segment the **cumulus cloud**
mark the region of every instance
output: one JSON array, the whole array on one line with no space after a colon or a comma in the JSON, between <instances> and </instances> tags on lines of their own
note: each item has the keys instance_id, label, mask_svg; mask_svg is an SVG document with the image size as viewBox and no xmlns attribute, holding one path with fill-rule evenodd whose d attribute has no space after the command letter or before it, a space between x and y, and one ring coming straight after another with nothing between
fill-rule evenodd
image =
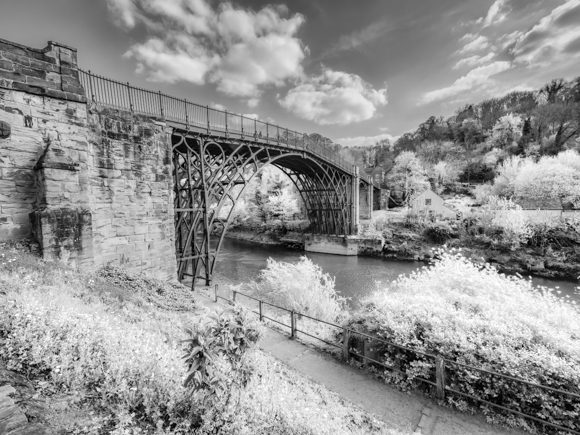
<instances>
[{"instance_id":1,"label":"cumulus cloud","mask_svg":"<svg viewBox=\"0 0 580 435\"><path fill-rule=\"evenodd\" d=\"M491 85L493 81L491 77L510 68L511 66L510 62L504 61L497 61L487 65L478 67L470 71L465 75L455 81L452 85L436 90L425 93L419 103L419 105L426 104L436 101L441 100L455 96L464 92L471 92Z\"/></svg>"},{"instance_id":2,"label":"cumulus cloud","mask_svg":"<svg viewBox=\"0 0 580 435\"><path fill-rule=\"evenodd\" d=\"M464 45L464 47L457 51L458 54L462 54L482 50L488 48L490 45L487 37L483 36L484 35L479 35L474 38ZM463 36L462 40L467 36L474 36L471 34Z\"/></svg>"},{"instance_id":3,"label":"cumulus cloud","mask_svg":"<svg viewBox=\"0 0 580 435\"><path fill-rule=\"evenodd\" d=\"M305 56L305 49L296 35L304 20L301 14L290 15L286 6L266 6L257 11L237 7L228 2L215 5L207 0L107 0L109 8L116 18L117 24L130 30L140 23L144 25L149 36L145 41L134 44L125 55L136 60L138 72L147 74L149 80L163 82L187 81L196 84L215 83L219 91L228 95L248 99L250 107L254 107L264 88L270 86L281 86L288 80L303 76L302 62Z\"/></svg>"},{"instance_id":4,"label":"cumulus cloud","mask_svg":"<svg viewBox=\"0 0 580 435\"><path fill-rule=\"evenodd\" d=\"M580 38L580 0L570 0L553 10L528 31L518 37L511 51L515 62L529 66L540 66L559 61L569 60L571 55L575 58L580 55L580 46L577 42Z\"/></svg>"},{"instance_id":5,"label":"cumulus cloud","mask_svg":"<svg viewBox=\"0 0 580 435\"><path fill-rule=\"evenodd\" d=\"M484 56L475 55L470 57L459 60L453 68L454 69L458 69L464 67L473 67L479 65L485 64L495 57L495 52L491 52Z\"/></svg>"},{"instance_id":6,"label":"cumulus cloud","mask_svg":"<svg viewBox=\"0 0 580 435\"><path fill-rule=\"evenodd\" d=\"M296 86L289 91L285 97L277 99L283 107L301 118L316 122L321 125L337 124L344 125L369 119L374 116L378 107L387 104L387 88L376 90L358 75L335 71L325 68L319 76L305 78Z\"/></svg>"},{"instance_id":7,"label":"cumulus cloud","mask_svg":"<svg viewBox=\"0 0 580 435\"><path fill-rule=\"evenodd\" d=\"M371 136L347 137L336 139L334 142L342 145L347 147L356 146L371 146L382 140L388 139L393 144L399 137L388 134L379 134L381 135Z\"/></svg>"}]
</instances>

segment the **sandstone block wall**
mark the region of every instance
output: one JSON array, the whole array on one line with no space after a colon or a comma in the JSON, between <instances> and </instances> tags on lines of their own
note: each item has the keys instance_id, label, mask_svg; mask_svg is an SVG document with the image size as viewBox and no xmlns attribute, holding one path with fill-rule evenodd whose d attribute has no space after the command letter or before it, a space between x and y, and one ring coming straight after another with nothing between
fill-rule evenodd
<instances>
[{"instance_id":1,"label":"sandstone block wall","mask_svg":"<svg viewBox=\"0 0 580 435\"><path fill-rule=\"evenodd\" d=\"M131 270L160 278L176 278L172 189L172 168L170 131L157 121L87 103L84 90L79 83L75 49L50 41L46 49L36 50L0 39L0 241L28 238L34 236L40 243L45 258L57 258L70 264L90 269L106 264L119 265Z\"/></svg>"},{"instance_id":2,"label":"sandstone block wall","mask_svg":"<svg viewBox=\"0 0 580 435\"><path fill-rule=\"evenodd\" d=\"M96 265L108 264L119 265L132 270L146 272L153 271L156 276L162 278L176 278L175 255L175 230L172 191L172 166L170 133L164 124L152 119L90 104L88 111L90 158L90 202L93 215L93 244Z\"/></svg>"},{"instance_id":3,"label":"sandstone block wall","mask_svg":"<svg viewBox=\"0 0 580 435\"><path fill-rule=\"evenodd\" d=\"M88 161L88 147L86 129L86 104L70 101L38 96L11 89L0 88L0 120L10 125L11 136L0 140L0 241L26 238L30 237L30 225L28 216L37 203L37 191L34 166L49 146L65 149L70 159L78 164L80 170L65 177L58 174L46 174L55 183L54 190L47 193L54 204L79 204L81 194L88 191L87 165Z\"/></svg>"}]
</instances>

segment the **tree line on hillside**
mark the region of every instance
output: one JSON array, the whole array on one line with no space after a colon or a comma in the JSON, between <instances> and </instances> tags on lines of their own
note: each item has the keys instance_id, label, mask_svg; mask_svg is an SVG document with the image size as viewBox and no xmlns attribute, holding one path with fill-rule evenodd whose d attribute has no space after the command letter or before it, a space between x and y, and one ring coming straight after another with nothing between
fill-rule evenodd
<instances>
[{"instance_id":1,"label":"tree line on hillside","mask_svg":"<svg viewBox=\"0 0 580 435\"><path fill-rule=\"evenodd\" d=\"M437 192L456 192L458 182L478 185L472 192L482 204L490 196L549 199L559 199L564 206L580 208L580 77L573 80L554 79L536 91L515 91L499 98L492 98L476 104L466 104L448 118L432 116L418 126L415 131L403 134L393 143L386 139L369 146L346 147L316 133L309 135L311 139L363 167L382 167L385 174L384 185L396 198L405 199L432 187ZM237 222L255 222L284 221L305 216L304 205L294 184L277 168L269 167L257 174L238 203L234 215Z\"/></svg>"},{"instance_id":2,"label":"tree line on hillside","mask_svg":"<svg viewBox=\"0 0 580 435\"><path fill-rule=\"evenodd\" d=\"M515 194L513 187L502 190L498 186L506 183L506 167L511 165L512 171L525 164L528 171L539 168L541 173L552 172L547 178L553 178L567 161L573 161L580 150L580 77L573 80L554 79L536 91L513 91L502 97L489 99L477 104L467 104L456 111L455 115L447 118L431 116L414 131L404 134L393 143L383 140L367 147L344 147L339 144L330 145L335 151L365 167L381 166L386 173L385 186L405 196L410 196L430 186L439 191L457 181L474 184L493 183L496 187L493 193L506 195ZM552 194L560 198L574 201L570 193L555 193L559 188L550 188ZM571 185L576 183L578 173L564 170ZM559 155L568 151L566 158L554 159ZM514 172L507 176L513 181Z\"/></svg>"}]
</instances>

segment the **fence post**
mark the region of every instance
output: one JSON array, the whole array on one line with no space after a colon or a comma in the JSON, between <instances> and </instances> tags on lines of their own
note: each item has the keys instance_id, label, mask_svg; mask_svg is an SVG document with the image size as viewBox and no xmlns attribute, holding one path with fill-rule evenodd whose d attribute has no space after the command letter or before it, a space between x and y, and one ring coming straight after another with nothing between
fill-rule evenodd
<instances>
[{"instance_id":1,"label":"fence post","mask_svg":"<svg viewBox=\"0 0 580 435\"><path fill-rule=\"evenodd\" d=\"M241 138L244 139L244 119L243 115L240 115L241 119Z\"/></svg>"},{"instance_id":2,"label":"fence post","mask_svg":"<svg viewBox=\"0 0 580 435\"><path fill-rule=\"evenodd\" d=\"M293 339L296 337L296 318L294 310L292 310L290 314L291 314L291 334L290 338Z\"/></svg>"},{"instance_id":3,"label":"fence post","mask_svg":"<svg viewBox=\"0 0 580 435\"><path fill-rule=\"evenodd\" d=\"M261 323L263 320L263 304L262 300L259 300L259 319Z\"/></svg>"},{"instance_id":4,"label":"fence post","mask_svg":"<svg viewBox=\"0 0 580 435\"><path fill-rule=\"evenodd\" d=\"M257 120L258 119L254 118L254 137L256 140L258 136L257 125Z\"/></svg>"},{"instance_id":5,"label":"fence post","mask_svg":"<svg viewBox=\"0 0 580 435\"><path fill-rule=\"evenodd\" d=\"M214 289L214 300L217 304L218 300L218 284L215 284Z\"/></svg>"},{"instance_id":6,"label":"fence post","mask_svg":"<svg viewBox=\"0 0 580 435\"><path fill-rule=\"evenodd\" d=\"M163 119L165 117L164 112L162 100L162 96L161 91L158 91L160 107L160 112Z\"/></svg>"},{"instance_id":7,"label":"fence post","mask_svg":"<svg viewBox=\"0 0 580 435\"><path fill-rule=\"evenodd\" d=\"M237 291L233 290L232 293L233 291L232 299L235 304L236 301Z\"/></svg>"},{"instance_id":8,"label":"fence post","mask_svg":"<svg viewBox=\"0 0 580 435\"><path fill-rule=\"evenodd\" d=\"M225 110L225 127L226 137L230 136L229 135L228 130L228 112L229 111Z\"/></svg>"},{"instance_id":9,"label":"fence post","mask_svg":"<svg viewBox=\"0 0 580 435\"><path fill-rule=\"evenodd\" d=\"M269 124L270 123L266 122L266 139L269 144Z\"/></svg>"},{"instance_id":10,"label":"fence post","mask_svg":"<svg viewBox=\"0 0 580 435\"><path fill-rule=\"evenodd\" d=\"M343 327L343 337L342 350L343 358L345 362L348 362L350 358L349 344L350 338L350 331L347 327Z\"/></svg>"},{"instance_id":11,"label":"fence post","mask_svg":"<svg viewBox=\"0 0 580 435\"><path fill-rule=\"evenodd\" d=\"M206 107L207 125L207 132L209 135L211 131L210 122L210 114L209 109L210 111L208 104Z\"/></svg>"},{"instance_id":12,"label":"fence post","mask_svg":"<svg viewBox=\"0 0 580 435\"><path fill-rule=\"evenodd\" d=\"M437 398L442 401L445 397L445 359L438 357L436 359L436 378Z\"/></svg>"},{"instance_id":13,"label":"fence post","mask_svg":"<svg viewBox=\"0 0 580 435\"><path fill-rule=\"evenodd\" d=\"M95 101L95 97L93 85L92 75L90 69L88 72L90 88L91 90L91 98L94 103Z\"/></svg>"},{"instance_id":14,"label":"fence post","mask_svg":"<svg viewBox=\"0 0 580 435\"><path fill-rule=\"evenodd\" d=\"M129 82L127 82L127 89L128 97L130 105L130 109L132 113L134 111L133 106L131 95L131 87Z\"/></svg>"},{"instance_id":15,"label":"fence post","mask_svg":"<svg viewBox=\"0 0 580 435\"><path fill-rule=\"evenodd\" d=\"M185 98L184 100L185 114L186 122L186 126L188 129L189 125L189 122L187 106L187 101Z\"/></svg>"}]
</instances>

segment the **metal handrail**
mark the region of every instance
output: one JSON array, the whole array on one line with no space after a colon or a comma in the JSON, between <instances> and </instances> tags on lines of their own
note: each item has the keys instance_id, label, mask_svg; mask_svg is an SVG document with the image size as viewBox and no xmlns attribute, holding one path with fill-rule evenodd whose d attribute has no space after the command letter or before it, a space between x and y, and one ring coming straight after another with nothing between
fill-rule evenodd
<instances>
[{"instance_id":1,"label":"metal handrail","mask_svg":"<svg viewBox=\"0 0 580 435\"><path fill-rule=\"evenodd\" d=\"M325 146L311 139L306 133L302 133L242 115L216 109L194 103L186 99L182 99L161 93L133 86L129 83L123 83L79 68L79 79L90 101L118 109L131 111L133 113L156 117L168 121L182 124L187 128L193 127L203 129L209 134L222 134L227 137L232 134L239 135L242 139L249 138L257 142L261 142L309 152L341 169L350 175L354 175L354 162L347 160ZM374 185L374 181L363 177L364 171L360 170L361 179Z\"/></svg>"},{"instance_id":2,"label":"metal handrail","mask_svg":"<svg viewBox=\"0 0 580 435\"><path fill-rule=\"evenodd\" d=\"M348 328L281 307L232 289L233 299L231 300L218 295L218 288L216 284L214 288L215 293L214 298L217 303L218 298L226 300L230 303L236 303L236 296L240 295L259 302L259 312L251 311L260 316L260 320L265 319L271 320L284 326L290 328L290 337L295 339L297 331L301 333L335 347L339 346L297 328L297 317L304 317L316 322L335 327L343 331L343 342L341 346L343 350L343 357L348 361L351 355L355 355L361 358L366 362L370 362L407 376L407 373L369 357L349 346L349 341L352 334L358 335L370 340L376 341L426 357L436 359L436 382L417 376L413 378L437 388L437 398L443 399L446 392L457 394L496 408L524 417L553 428L574 434L580 435L580 431L558 425L528 414L483 399L457 390L445 384L445 363L456 365L513 381L518 383L574 398L580 398L579 394L550 387L532 382L526 380L462 363L404 346L393 343L376 336L371 335ZM264 315L262 308L264 304L283 310L291 315L291 324L287 325Z\"/></svg>"}]
</instances>

